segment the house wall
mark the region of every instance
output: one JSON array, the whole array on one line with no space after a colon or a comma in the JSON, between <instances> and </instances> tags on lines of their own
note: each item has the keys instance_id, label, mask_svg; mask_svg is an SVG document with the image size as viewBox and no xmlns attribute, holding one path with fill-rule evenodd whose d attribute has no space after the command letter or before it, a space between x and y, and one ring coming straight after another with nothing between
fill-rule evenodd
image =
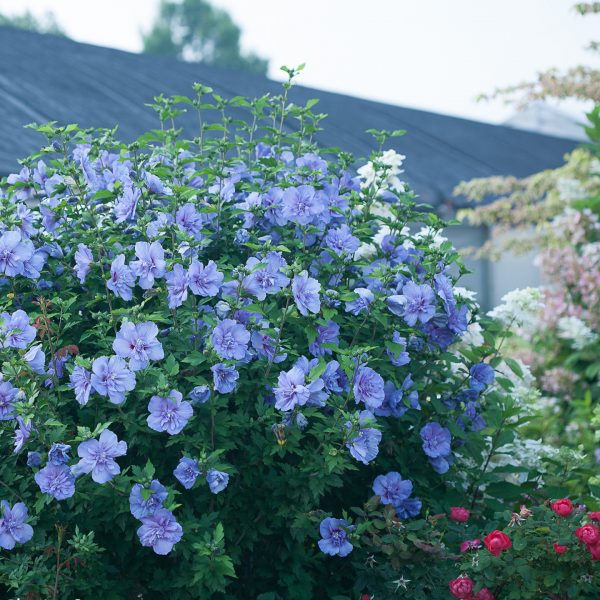
<instances>
[{"instance_id":1,"label":"house wall","mask_svg":"<svg viewBox=\"0 0 600 600\"><path fill-rule=\"evenodd\" d=\"M542 283L542 278L539 268L534 265L535 251L525 254L519 255L508 252L503 253L501 260L491 263L490 268L491 272L490 285L491 285L490 294L491 305L495 306L499 304L503 295L512 290L517 288L532 287L539 287ZM511 236L526 236L526 233L518 234L512 231ZM501 241L506 237L503 235L498 238Z\"/></svg>"},{"instance_id":2,"label":"house wall","mask_svg":"<svg viewBox=\"0 0 600 600\"><path fill-rule=\"evenodd\" d=\"M464 256L465 266L472 272L460 278L459 285L477 292L477 299L483 310L489 310L492 299L490 280L490 264L488 260L476 259L469 255ZM476 227L464 225L451 226L445 230L443 235L451 241L457 249L461 250L469 248L475 249L479 247L486 241L488 233L487 228L483 227Z\"/></svg>"},{"instance_id":3,"label":"house wall","mask_svg":"<svg viewBox=\"0 0 600 600\"><path fill-rule=\"evenodd\" d=\"M503 295L516 288L536 287L542 284L540 271L533 263L535 251L524 255L517 255L505 252L500 260L494 261L475 259L471 256L466 256L465 265L473 272L462 278L459 284L477 292L477 298L483 311L488 311L499 304ZM486 227L476 227L463 225L448 228L443 234L453 242L456 248L461 249L472 247L480 247L488 238L489 232Z\"/></svg>"}]
</instances>

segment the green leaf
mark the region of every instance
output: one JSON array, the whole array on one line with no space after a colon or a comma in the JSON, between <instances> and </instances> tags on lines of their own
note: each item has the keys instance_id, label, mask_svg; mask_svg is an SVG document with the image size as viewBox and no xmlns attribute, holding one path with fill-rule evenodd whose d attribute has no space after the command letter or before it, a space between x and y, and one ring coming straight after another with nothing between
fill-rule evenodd
<instances>
[{"instance_id":1,"label":"green leaf","mask_svg":"<svg viewBox=\"0 0 600 600\"><path fill-rule=\"evenodd\" d=\"M515 500L521 497L523 493L523 491L520 486L504 481L500 482L492 483L486 487L486 494L498 498L509 500Z\"/></svg>"},{"instance_id":2,"label":"green leaf","mask_svg":"<svg viewBox=\"0 0 600 600\"><path fill-rule=\"evenodd\" d=\"M155 473L155 468L150 459L148 459L144 468L144 474L148 479L152 479Z\"/></svg>"},{"instance_id":3,"label":"green leaf","mask_svg":"<svg viewBox=\"0 0 600 600\"><path fill-rule=\"evenodd\" d=\"M508 357L504 357L504 361L509 367L519 378L523 378L523 372L521 367L517 361L513 359Z\"/></svg>"},{"instance_id":4,"label":"green leaf","mask_svg":"<svg viewBox=\"0 0 600 600\"><path fill-rule=\"evenodd\" d=\"M526 548L527 544L526 539L522 536L517 536L513 538L513 547L516 551L520 551Z\"/></svg>"},{"instance_id":5,"label":"green leaf","mask_svg":"<svg viewBox=\"0 0 600 600\"><path fill-rule=\"evenodd\" d=\"M198 366L206 361L206 357L201 352L195 351L183 358L181 362L188 364L192 366Z\"/></svg>"},{"instance_id":6,"label":"green leaf","mask_svg":"<svg viewBox=\"0 0 600 600\"><path fill-rule=\"evenodd\" d=\"M171 353L167 358L164 364L164 367L168 375L173 377L179 373L179 364L175 358Z\"/></svg>"},{"instance_id":7,"label":"green leaf","mask_svg":"<svg viewBox=\"0 0 600 600\"><path fill-rule=\"evenodd\" d=\"M317 365L311 369L308 379L309 381L313 381L320 377L324 372L327 366L327 362L321 356Z\"/></svg>"},{"instance_id":8,"label":"green leaf","mask_svg":"<svg viewBox=\"0 0 600 600\"><path fill-rule=\"evenodd\" d=\"M224 538L224 530L223 526L221 522L219 522L216 526L214 533L213 539L215 544L219 545L223 542Z\"/></svg>"}]
</instances>

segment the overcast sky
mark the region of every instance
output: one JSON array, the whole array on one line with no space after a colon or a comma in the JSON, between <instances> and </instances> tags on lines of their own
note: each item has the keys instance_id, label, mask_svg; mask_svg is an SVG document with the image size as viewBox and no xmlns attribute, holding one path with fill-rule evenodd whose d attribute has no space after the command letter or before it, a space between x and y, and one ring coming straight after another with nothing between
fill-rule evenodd
<instances>
[{"instance_id":1,"label":"overcast sky","mask_svg":"<svg viewBox=\"0 0 600 600\"><path fill-rule=\"evenodd\" d=\"M227 9L242 29L244 46L271 60L271 77L279 78L279 66L307 63L300 84L403 105L499 123L515 110L501 102L479 103L474 100L479 93L533 78L536 72L555 66L565 68L580 63L599 63L583 46L598 35L600 16L581 17L572 10L573 0L213 0L214 4ZM50 9L70 37L79 41L137 52L141 49L140 31L148 29L156 16L159 0L0 0L0 13L13 14L29 10L39 16ZM572 112L578 108L569 104L565 109Z\"/></svg>"}]
</instances>

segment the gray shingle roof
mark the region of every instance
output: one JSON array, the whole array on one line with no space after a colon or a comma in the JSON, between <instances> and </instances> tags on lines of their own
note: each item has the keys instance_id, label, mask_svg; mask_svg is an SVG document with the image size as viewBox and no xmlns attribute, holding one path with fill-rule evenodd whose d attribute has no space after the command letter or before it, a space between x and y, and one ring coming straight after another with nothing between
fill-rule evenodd
<instances>
[{"instance_id":1,"label":"gray shingle roof","mask_svg":"<svg viewBox=\"0 0 600 600\"><path fill-rule=\"evenodd\" d=\"M62 124L75 122L84 127L113 127L118 124L121 138L129 142L142 133L159 125L154 112L144 104L160 93L192 95L191 84L198 81L210 86L222 96L260 96L267 92L280 93L280 85L261 76L82 44L64 38L0 27L0 175L17 170L16 160L39 148L43 141L39 135L22 127L29 122L57 121ZM452 189L461 180L498 174L522 176L559 165L564 154L577 144L573 141L412 109L296 86L290 98L297 103L319 97L318 111L329 114L319 141L326 146L337 146L358 156L366 156L376 145L365 129L406 129L408 134L387 144L407 156L405 176L425 202L438 205L450 203ZM195 116L190 114L182 121L190 136L198 134Z\"/></svg>"}]
</instances>

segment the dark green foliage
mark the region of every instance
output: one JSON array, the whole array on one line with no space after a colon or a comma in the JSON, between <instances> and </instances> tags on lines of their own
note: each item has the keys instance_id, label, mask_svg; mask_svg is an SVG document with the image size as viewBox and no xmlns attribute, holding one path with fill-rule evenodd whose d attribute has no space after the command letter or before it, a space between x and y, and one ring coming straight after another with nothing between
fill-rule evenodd
<instances>
[{"instance_id":1,"label":"dark green foliage","mask_svg":"<svg viewBox=\"0 0 600 600\"><path fill-rule=\"evenodd\" d=\"M144 53L167 56L192 61L199 61L209 65L266 74L269 62L252 53L242 53L240 45L241 31L226 11L213 7L207 0L161 0L157 19L150 31L143 35Z\"/></svg>"},{"instance_id":2,"label":"dark green foliage","mask_svg":"<svg viewBox=\"0 0 600 600\"><path fill-rule=\"evenodd\" d=\"M12 16L0 14L0 26L4 26L51 34L55 35L66 36L65 32L57 21L53 13L47 12L43 18L38 20L31 12L27 11L21 14Z\"/></svg>"}]
</instances>

